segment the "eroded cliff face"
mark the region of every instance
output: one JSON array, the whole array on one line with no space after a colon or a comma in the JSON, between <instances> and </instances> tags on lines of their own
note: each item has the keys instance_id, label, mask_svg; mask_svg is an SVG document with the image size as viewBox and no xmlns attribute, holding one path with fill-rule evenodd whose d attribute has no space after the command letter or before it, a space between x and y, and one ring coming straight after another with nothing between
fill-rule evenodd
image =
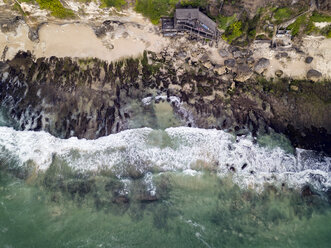
<instances>
[{"instance_id":1,"label":"eroded cliff face","mask_svg":"<svg viewBox=\"0 0 331 248\"><path fill-rule=\"evenodd\" d=\"M173 101L174 110L180 113L183 108L192 117L186 119L186 125L207 128L227 129L240 135L251 130L254 134L268 132L269 127L287 135L295 146L326 151L331 154L331 86L330 82L296 81L288 79L266 80L255 74L242 83L239 76L245 77L246 72L239 68L233 70L228 67L210 69L207 63L195 60L184 53L176 52L170 55L164 51L159 54L149 52L139 59L128 59L110 64L96 59L82 60L55 57L34 59L30 53L21 52L12 60L0 64L0 99L3 106L7 107L10 116L19 122L19 130L44 130L63 138L74 136L91 139L117 132L128 128L127 124L130 119L138 117L126 107L133 100L141 100L148 97L164 96L170 102L171 97L178 97L181 101L180 106ZM179 61L183 65L180 70L177 65ZM188 116L182 115L184 119Z\"/></svg>"}]
</instances>

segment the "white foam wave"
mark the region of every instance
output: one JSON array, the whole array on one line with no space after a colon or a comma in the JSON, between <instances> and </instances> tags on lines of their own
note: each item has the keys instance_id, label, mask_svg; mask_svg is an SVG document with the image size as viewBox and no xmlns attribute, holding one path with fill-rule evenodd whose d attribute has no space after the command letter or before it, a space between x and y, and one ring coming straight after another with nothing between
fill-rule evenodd
<instances>
[{"instance_id":1,"label":"white foam wave","mask_svg":"<svg viewBox=\"0 0 331 248\"><path fill-rule=\"evenodd\" d=\"M284 183L293 186L301 186L308 183L323 191L331 186L331 158L319 156L313 152L297 149L296 155L289 154L279 148L273 149L256 145L250 137L241 137L236 139L232 135L222 131L182 127L176 128L169 128L164 131L157 131L147 128L130 130L100 138L96 140L90 140L71 138L67 140L56 138L45 132L18 131L5 127L0 127L0 158L8 153L18 159L22 165L29 160L33 160L41 170L45 170L51 165L53 154L57 155L67 162L73 168L85 171L96 171L100 168L124 167L128 165L133 165L142 172L147 172L151 169L158 168L163 171L190 171L197 168L214 168L220 176L232 174L233 180L242 187L259 187L268 182L278 184Z\"/></svg>"}]
</instances>

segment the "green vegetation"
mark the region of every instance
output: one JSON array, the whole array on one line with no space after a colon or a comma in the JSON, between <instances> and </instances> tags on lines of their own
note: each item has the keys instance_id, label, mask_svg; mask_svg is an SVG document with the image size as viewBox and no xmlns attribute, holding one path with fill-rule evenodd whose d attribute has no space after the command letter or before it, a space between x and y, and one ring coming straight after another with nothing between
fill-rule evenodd
<instances>
[{"instance_id":1,"label":"green vegetation","mask_svg":"<svg viewBox=\"0 0 331 248\"><path fill-rule=\"evenodd\" d=\"M135 10L140 13L149 18L153 24L158 24L160 20L161 17L164 16L172 15L175 8L176 4L178 4L178 0L136 0L136 3ZM205 10L207 7L208 1L206 0L184 0L180 2L180 3L182 7L187 7L189 6L194 7L198 7Z\"/></svg>"},{"instance_id":2,"label":"green vegetation","mask_svg":"<svg viewBox=\"0 0 331 248\"><path fill-rule=\"evenodd\" d=\"M314 11L311 17L311 20L314 22L331 22L331 16L321 14L315 11L315 13Z\"/></svg>"},{"instance_id":3,"label":"green vegetation","mask_svg":"<svg viewBox=\"0 0 331 248\"><path fill-rule=\"evenodd\" d=\"M307 15L303 15L299 17L298 17L295 22L288 26L288 29L292 31L292 35L295 36L299 35L300 33L303 34L311 34L315 32L318 33L319 31L317 27L314 24L312 20L312 19L307 18Z\"/></svg>"},{"instance_id":4,"label":"green vegetation","mask_svg":"<svg viewBox=\"0 0 331 248\"><path fill-rule=\"evenodd\" d=\"M118 9L122 8L123 6L127 4L125 0L101 0L101 4L100 6L101 8L108 7L114 7Z\"/></svg>"},{"instance_id":5,"label":"green vegetation","mask_svg":"<svg viewBox=\"0 0 331 248\"><path fill-rule=\"evenodd\" d=\"M300 29L300 28L305 22L306 17L307 16L303 15L299 17L298 17L296 21L290 25L289 24L288 29L290 29L292 31L292 35L295 36L299 33Z\"/></svg>"},{"instance_id":6,"label":"green vegetation","mask_svg":"<svg viewBox=\"0 0 331 248\"><path fill-rule=\"evenodd\" d=\"M240 37L243 33L242 26L242 22L240 21L236 21L227 28L225 32L222 36L222 38L231 44L234 40Z\"/></svg>"},{"instance_id":7,"label":"green vegetation","mask_svg":"<svg viewBox=\"0 0 331 248\"><path fill-rule=\"evenodd\" d=\"M58 0L36 0L39 5L41 9L45 9L49 10L54 17L61 18L61 19L72 18L75 16L73 11L69 9L63 7L62 3Z\"/></svg>"},{"instance_id":8,"label":"green vegetation","mask_svg":"<svg viewBox=\"0 0 331 248\"><path fill-rule=\"evenodd\" d=\"M21 13L21 15L26 15L19 4L17 3L15 3L12 8L14 9L12 10L15 10Z\"/></svg>"},{"instance_id":9,"label":"green vegetation","mask_svg":"<svg viewBox=\"0 0 331 248\"><path fill-rule=\"evenodd\" d=\"M234 23L237 19L237 15L235 14L232 16L227 16L219 15L217 18L217 20L219 24L219 28L224 30L229 26Z\"/></svg>"},{"instance_id":10,"label":"green vegetation","mask_svg":"<svg viewBox=\"0 0 331 248\"><path fill-rule=\"evenodd\" d=\"M190 6L195 8L199 7L201 9L206 9L208 4L208 0L182 0L180 3L182 7L188 7Z\"/></svg>"},{"instance_id":11,"label":"green vegetation","mask_svg":"<svg viewBox=\"0 0 331 248\"><path fill-rule=\"evenodd\" d=\"M326 27L321 30L321 34L327 37L327 38L331 38L331 25L330 25Z\"/></svg>"},{"instance_id":12,"label":"green vegetation","mask_svg":"<svg viewBox=\"0 0 331 248\"><path fill-rule=\"evenodd\" d=\"M174 8L177 2L177 0L136 0L136 5L135 10L140 13L149 18L153 24L158 24L161 16L162 16L170 15L171 12Z\"/></svg>"},{"instance_id":13,"label":"green vegetation","mask_svg":"<svg viewBox=\"0 0 331 248\"><path fill-rule=\"evenodd\" d=\"M290 8L284 7L285 8L280 8L276 9L276 11L274 13L274 18L278 21L282 21L290 18L293 14L293 12Z\"/></svg>"}]
</instances>

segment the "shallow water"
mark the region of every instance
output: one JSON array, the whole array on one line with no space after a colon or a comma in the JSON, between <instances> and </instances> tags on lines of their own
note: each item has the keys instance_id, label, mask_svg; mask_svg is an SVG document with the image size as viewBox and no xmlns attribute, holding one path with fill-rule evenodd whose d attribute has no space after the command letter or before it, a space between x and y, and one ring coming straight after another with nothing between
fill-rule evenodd
<instances>
[{"instance_id":1,"label":"shallow water","mask_svg":"<svg viewBox=\"0 0 331 248\"><path fill-rule=\"evenodd\" d=\"M132 129L95 140L59 139L44 132L18 131L6 126L12 126L4 112L0 118L0 247L92 247L301 247L328 247L331 241L330 173L331 169L331 159L315 152L291 148L287 140L276 134L261 136L256 143L251 136L236 137L223 131L182 127L168 128L169 126L181 124L169 107L168 102L146 106L145 119L136 120L131 125L147 125L161 129L144 128ZM137 104L137 114L142 109Z\"/></svg>"},{"instance_id":2,"label":"shallow water","mask_svg":"<svg viewBox=\"0 0 331 248\"><path fill-rule=\"evenodd\" d=\"M241 190L228 178L221 180L213 174L205 173L194 176L177 173L166 173L152 177L157 189L158 201L144 200L141 192L147 189L143 179L131 181L129 198L127 202L116 200L115 187L116 183L106 176L95 178L95 188L89 192L75 191L67 185L66 189L53 187L43 183L24 182L1 171L0 200L0 243L6 247L327 247L330 241L331 221L330 205L316 196L301 197L299 193L285 188L278 190L272 187L259 194L254 191Z\"/></svg>"}]
</instances>

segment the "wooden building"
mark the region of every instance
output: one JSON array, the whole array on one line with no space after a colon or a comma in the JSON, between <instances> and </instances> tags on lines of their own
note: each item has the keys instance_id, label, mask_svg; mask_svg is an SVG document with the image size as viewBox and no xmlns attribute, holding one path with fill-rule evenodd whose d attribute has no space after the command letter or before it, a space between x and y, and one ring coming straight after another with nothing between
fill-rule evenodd
<instances>
[{"instance_id":1,"label":"wooden building","mask_svg":"<svg viewBox=\"0 0 331 248\"><path fill-rule=\"evenodd\" d=\"M174 36L182 32L187 32L193 35L200 37L209 39L218 40L219 36L219 32L217 26L218 25L207 16L201 12L197 9L176 9L175 13L173 18L165 17L161 18L162 26L162 33L166 36Z\"/></svg>"}]
</instances>

